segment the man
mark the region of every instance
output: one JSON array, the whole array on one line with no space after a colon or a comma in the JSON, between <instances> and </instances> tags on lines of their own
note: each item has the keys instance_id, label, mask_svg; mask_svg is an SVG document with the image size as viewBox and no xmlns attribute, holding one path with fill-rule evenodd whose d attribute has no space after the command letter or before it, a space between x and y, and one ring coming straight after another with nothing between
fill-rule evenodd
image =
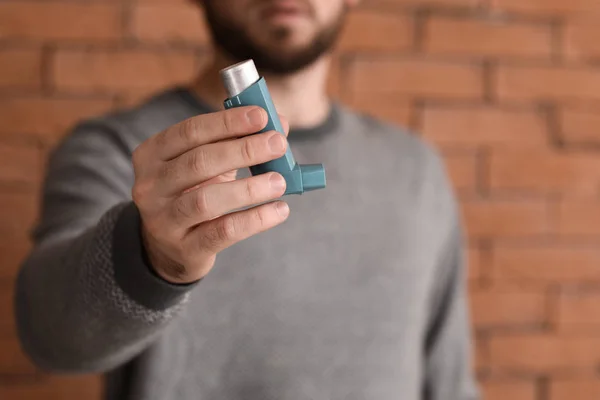
<instances>
[{"instance_id":1,"label":"man","mask_svg":"<svg viewBox=\"0 0 600 400\"><path fill-rule=\"evenodd\" d=\"M49 163L40 222L34 234L35 248L22 267L17 286L17 320L23 347L40 368L57 372L106 372L106 398L143 400L188 399L406 399L472 399L476 397L470 364L468 316L466 311L460 223L453 196L438 156L417 139L386 124L352 112L327 98L324 90L331 48L339 34L347 10L359 0L205 0L203 5L215 44L215 59L190 88L178 88L162 93L138 108L81 123L54 152ZM218 70L251 57L267 81L279 111L291 124L290 144L299 162L325 162L328 188L300 196L283 196L286 182L276 172L250 177L246 167L281 157L288 145L283 135L273 132L247 136L264 128L267 114L254 106L219 112L225 96Z\"/></svg>"}]
</instances>

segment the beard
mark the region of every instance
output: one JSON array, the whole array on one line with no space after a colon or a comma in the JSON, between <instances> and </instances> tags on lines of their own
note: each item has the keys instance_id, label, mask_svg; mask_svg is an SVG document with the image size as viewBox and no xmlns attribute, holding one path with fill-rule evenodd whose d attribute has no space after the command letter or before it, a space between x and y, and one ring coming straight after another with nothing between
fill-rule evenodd
<instances>
[{"instance_id":1,"label":"beard","mask_svg":"<svg viewBox=\"0 0 600 400\"><path fill-rule=\"evenodd\" d=\"M223 51L237 63L251 58L260 72L276 75L284 75L291 74L306 68L332 49L341 33L347 9L345 7L334 22L320 29L308 44L300 48L292 49L286 48L285 44L287 40L293 33L291 29L286 27L279 27L268 32L272 45L263 45L252 39L244 28L224 19L215 9L211 1L204 1L204 7L206 19L215 45Z\"/></svg>"}]
</instances>

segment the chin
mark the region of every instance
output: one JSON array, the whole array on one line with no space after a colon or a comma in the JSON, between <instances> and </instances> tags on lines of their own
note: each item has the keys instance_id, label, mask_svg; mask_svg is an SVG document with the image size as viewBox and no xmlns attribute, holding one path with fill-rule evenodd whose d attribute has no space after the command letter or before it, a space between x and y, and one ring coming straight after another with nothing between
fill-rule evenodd
<instances>
[{"instance_id":1,"label":"chin","mask_svg":"<svg viewBox=\"0 0 600 400\"><path fill-rule=\"evenodd\" d=\"M291 29L288 27L280 27L269 30L262 41L266 46L271 47L283 48L295 50L300 50L310 45L310 44L314 39L314 35L302 30L296 29Z\"/></svg>"}]
</instances>

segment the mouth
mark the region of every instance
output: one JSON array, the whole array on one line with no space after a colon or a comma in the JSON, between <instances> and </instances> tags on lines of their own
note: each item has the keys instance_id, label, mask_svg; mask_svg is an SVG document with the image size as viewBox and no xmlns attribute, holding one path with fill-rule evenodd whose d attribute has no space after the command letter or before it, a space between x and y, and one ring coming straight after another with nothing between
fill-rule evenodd
<instances>
[{"instance_id":1,"label":"mouth","mask_svg":"<svg viewBox=\"0 0 600 400\"><path fill-rule=\"evenodd\" d=\"M275 0L267 3L267 4L263 9L261 13L261 19L272 22L285 22L290 20L309 16L310 10L303 1L293 0Z\"/></svg>"}]
</instances>

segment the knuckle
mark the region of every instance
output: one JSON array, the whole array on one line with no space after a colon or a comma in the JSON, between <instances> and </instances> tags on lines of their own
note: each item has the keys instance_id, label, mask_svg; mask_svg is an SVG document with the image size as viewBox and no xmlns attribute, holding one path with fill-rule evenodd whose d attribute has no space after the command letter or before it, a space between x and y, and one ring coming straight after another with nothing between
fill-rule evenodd
<instances>
[{"instance_id":1,"label":"knuckle","mask_svg":"<svg viewBox=\"0 0 600 400\"><path fill-rule=\"evenodd\" d=\"M201 189L197 189L194 198L194 212L201 217L206 217L209 213L209 204L207 196L205 191Z\"/></svg>"},{"instance_id":2,"label":"knuckle","mask_svg":"<svg viewBox=\"0 0 600 400\"><path fill-rule=\"evenodd\" d=\"M168 162L160 166L157 171L157 177L159 180L163 180L168 179L172 176L173 168L172 163Z\"/></svg>"},{"instance_id":3,"label":"knuckle","mask_svg":"<svg viewBox=\"0 0 600 400\"><path fill-rule=\"evenodd\" d=\"M217 229L208 229L203 235L203 240L198 243L198 250L204 251L208 250L209 251L214 251L219 248L220 239L217 232Z\"/></svg>"},{"instance_id":4,"label":"knuckle","mask_svg":"<svg viewBox=\"0 0 600 400\"><path fill-rule=\"evenodd\" d=\"M169 129L166 130L161 132L155 135L152 140L154 141L154 146L158 148L161 148L166 145Z\"/></svg>"},{"instance_id":5,"label":"knuckle","mask_svg":"<svg viewBox=\"0 0 600 400\"><path fill-rule=\"evenodd\" d=\"M148 185L143 182L136 182L133 187L132 190L132 199L137 206L139 207L144 202L146 197L149 190L149 189Z\"/></svg>"},{"instance_id":6,"label":"knuckle","mask_svg":"<svg viewBox=\"0 0 600 400\"><path fill-rule=\"evenodd\" d=\"M244 194L247 200L254 200L258 198L259 198L260 190L260 184L257 180L253 179L248 179L245 184L244 187Z\"/></svg>"},{"instance_id":7,"label":"knuckle","mask_svg":"<svg viewBox=\"0 0 600 400\"><path fill-rule=\"evenodd\" d=\"M134 185L132 189L132 199L135 204L139 207L144 195L143 194L142 190L140 189L139 185Z\"/></svg>"},{"instance_id":8,"label":"knuckle","mask_svg":"<svg viewBox=\"0 0 600 400\"><path fill-rule=\"evenodd\" d=\"M200 149L188 153L189 155L187 162L187 168L195 174L199 174L206 170L208 166L207 165L208 159L205 152Z\"/></svg>"},{"instance_id":9,"label":"knuckle","mask_svg":"<svg viewBox=\"0 0 600 400\"><path fill-rule=\"evenodd\" d=\"M257 223L260 228L264 228L267 224L267 219L266 217L264 208L260 207L259 207L255 209L254 208L252 219Z\"/></svg>"},{"instance_id":10,"label":"knuckle","mask_svg":"<svg viewBox=\"0 0 600 400\"><path fill-rule=\"evenodd\" d=\"M173 209L175 214L174 217L175 220L178 221L182 219L186 219L190 217L191 216L190 209L187 205L185 201L183 196L181 196L175 200L174 203Z\"/></svg>"},{"instance_id":11,"label":"knuckle","mask_svg":"<svg viewBox=\"0 0 600 400\"><path fill-rule=\"evenodd\" d=\"M224 132L229 133L233 133L235 129L234 114L236 113L228 112L224 112L222 115L221 121L223 125Z\"/></svg>"},{"instance_id":12,"label":"knuckle","mask_svg":"<svg viewBox=\"0 0 600 400\"><path fill-rule=\"evenodd\" d=\"M243 143L240 150L241 150L241 156L245 163L250 163L255 159L256 153L255 147L252 140L250 138L246 138L243 142Z\"/></svg>"},{"instance_id":13,"label":"knuckle","mask_svg":"<svg viewBox=\"0 0 600 400\"><path fill-rule=\"evenodd\" d=\"M178 133L180 138L184 143L189 144L193 144L195 140L196 134L199 129L198 122L195 118L190 118L179 124L179 129Z\"/></svg>"},{"instance_id":14,"label":"knuckle","mask_svg":"<svg viewBox=\"0 0 600 400\"><path fill-rule=\"evenodd\" d=\"M216 237L219 243L232 241L235 237L237 232L236 222L234 217L230 216L221 220L221 223L217 224L216 231Z\"/></svg>"}]
</instances>

